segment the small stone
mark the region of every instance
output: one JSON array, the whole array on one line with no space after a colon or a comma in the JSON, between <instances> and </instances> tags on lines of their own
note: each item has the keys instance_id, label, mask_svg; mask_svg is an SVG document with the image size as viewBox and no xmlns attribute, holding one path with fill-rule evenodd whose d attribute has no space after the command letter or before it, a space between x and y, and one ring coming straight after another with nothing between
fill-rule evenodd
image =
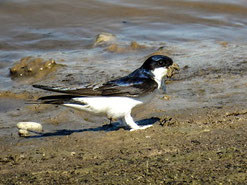
<instances>
[{"instance_id":1,"label":"small stone","mask_svg":"<svg viewBox=\"0 0 247 185\"><path fill-rule=\"evenodd\" d=\"M108 42L112 42L112 41L116 40L116 36L110 33L106 33L105 32L98 34L96 37L96 39L94 45L95 46Z\"/></svg>"},{"instance_id":2,"label":"small stone","mask_svg":"<svg viewBox=\"0 0 247 185\"><path fill-rule=\"evenodd\" d=\"M28 130L24 129L19 129L18 133L20 137L25 137L29 136L29 134Z\"/></svg>"},{"instance_id":3,"label":"small stone","mask_svg":"<svg viewBox=\"0 0 247 185\"><path fill-rule=\"evenodd\" d=\"M171 97L167 95L166 95L162 97L162 99L167 101L171 99Z\"/></svg>"},{"instance_id":4,"label":"small stone","mask_svg":"<svg viewBox=\"0 0 247 185\"><path fill-rule=\"evenodd\" d=\"M40 123L32 122L19 122L17 123L17 127L19 130L34 131L40 132L43 131L42 125ZM25 131L21 131L23 132Z\"/></svg>"},{"instance_id":5,"label":"small stone","mask_svg":"<svg viewBox=\"0 0 247 185\"><path fill-rule=\"evenodd\" d=\"M147 48L143 45L141 45L136 42L137 41L132 41L130 45L130 48L134 50L142 49Z\"/></svg>"}]
</instances>

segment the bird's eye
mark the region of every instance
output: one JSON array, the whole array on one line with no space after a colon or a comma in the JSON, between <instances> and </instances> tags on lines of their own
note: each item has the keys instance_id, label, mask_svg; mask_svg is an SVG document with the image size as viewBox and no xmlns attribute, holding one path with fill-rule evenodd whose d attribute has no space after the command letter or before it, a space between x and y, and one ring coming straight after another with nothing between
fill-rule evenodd
<instances>
[{"instance_id":1,"label":"bird's eye","mask_svg":"<svg viewBox=\"0 0 247 185\"><path fill-rule=\"evenodd\" d=\"M161 67L163 65L163 61L158 61L158 63Z\"/></svg>"}]
</instances>

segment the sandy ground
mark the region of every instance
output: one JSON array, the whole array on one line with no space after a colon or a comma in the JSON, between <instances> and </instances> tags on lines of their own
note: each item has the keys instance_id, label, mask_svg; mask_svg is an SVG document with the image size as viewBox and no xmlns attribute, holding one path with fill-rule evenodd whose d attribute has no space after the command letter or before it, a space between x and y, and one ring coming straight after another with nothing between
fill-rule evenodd
<instances>
[{"instance_id":1,"label":"sandy ground","mask_svg":"<svg viewBox=\"0 0 247 185\"><path fill-rule=\"evenodd\" d=\"M199 184L247 184L247 36L247 1L241 0L214 1L192 0L183 1L179 0L132 1L120 0L116 1L102 0L54 0L50 1L16 0L0 1L0 20L1 24L0 35L0 184L45 184ZM113 79L127 74L141 65L146 57L155 51L170 56L181 68L180 72L167 82L167 95L160 94L149 104L133 111L133 118L142 122L153 122L154 126L146 130L131 132L122 129L118 130L108 125L109 121L103 117L98 117L63 107L25 104L50 93L32 88L32 84L37 83L52 85L75 86ZM42 124L44 129L43 134L33 133L30 138L19 137L16 124L21 121L34 121ZM102 32L111 32L115 37L107 43L97 43L96 35Z\"/></svg>"},{"instance_id":2,"label":"sandy ground","mask_svg":"<svg viewBox=\"0 0 247 185\"><path fill-rule=\"evenodd\" d=\"M151 128L146 130L133 132L122 130L107 132L73 131L63 131L63 136L45 137L29 139L20 139L10 142L6 142L1 147L0 164L1 162L0 183L5 184L158 184L162 183L169 184L246 184L247 159L246 155L247 149L247 127L246 123L247 115L247 109L232 107L222 107L220 108L189 110L176 114L172 117L164 117Z\"/></svg>"},{"instance_id":3,"label":"sandy ground","mask_svg":"<svg viewBox=\"0 0 247 185\"><path fill-rule=\"evenodd\" d=\"M246 45L238 45L222 43L213 48L207 43L198 44L193 47L193 42L183 48L177 46L176 51L170 54L181 66L180 73L167 83L167 91L168 95L164 100L160 94L151 104L134 111L135 120L150 121L154 122L154 126L145 130L130 132L126 130L113 128L106 124L108 119L93 117L84 113L65 108L43 105L25 105L24 102L28 99L34 99L45 92L27 89L27 91L18 89L14 92L1 92L0 121L1 130L0 143L0 184L163 184L246 184L247 180L247 95L247 68ZM28 138L19 138L15 124L19 121L27 121L32 119L44 123L45 130L43 134L36 134ZM181 60L194 62L180 62Z\"/></svg>"}]
</instances>

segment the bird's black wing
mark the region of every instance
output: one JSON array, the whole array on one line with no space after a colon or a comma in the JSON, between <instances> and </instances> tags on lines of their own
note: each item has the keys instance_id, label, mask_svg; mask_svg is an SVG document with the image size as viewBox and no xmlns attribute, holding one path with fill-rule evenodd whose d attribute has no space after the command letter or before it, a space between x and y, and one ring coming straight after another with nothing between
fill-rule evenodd
<instances>
[{"instance_id":1,"label":"bird's black wing","mask_svg":"<svg viewBox=\"0 0 247 185\"><path fill-rule=\"evenodd\" d=\"M142 96L149 93L154 91L158 86L158 84L153 80L149 78L122 78L124 79L113 81L111 81L98 88L102 93L102 96L118 96L137 97Z\"/></svg>"},{"instance_id":2,"label":"bird's black wing","mask_svg":"<svg viewBox=\"0 0 247 185\"><path fill-rule=\"evenodd\" d=\"M124 78L120 80L112 81L108 82L99 87L95 88L88 88L70 89L66 88L52 87L40 85L33 85L33 87L42 89L50 91L64 93L72 95L83 96L118 96L137 97L142 96L151 92L155 90L158 86L158 84L153 80L149 78Z\"/></svg>"},{"instance_id":3,"label":"bird's black wing","mask_svg":"<svg viewBox=\"0 0 247 185\"><path fill-rule=\"evenodd\" d=\"M72 95L85 96L100 96L100 92L96 90L98 89L96 88L97 89L91 88L68 88L52 86L40 85L37 84L33 85L33 87L49 91L55 92L68 94Z\"/></svg>"}]
</instances>

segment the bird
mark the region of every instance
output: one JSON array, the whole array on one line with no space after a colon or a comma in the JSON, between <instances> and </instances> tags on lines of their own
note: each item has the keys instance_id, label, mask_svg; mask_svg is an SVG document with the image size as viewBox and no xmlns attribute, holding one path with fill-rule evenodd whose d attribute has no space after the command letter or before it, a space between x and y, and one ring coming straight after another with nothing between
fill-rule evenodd
<instances>
[{"instance_id":1,"label":"bird","mask_svg":"<svg viewBox=\"0 0 247 185\"><path fill-rule=\"evenodd\" d=\"M132 72L128 75L117 79L106 82L99 86L72 88L34 84L32 87L64 94L44 96L37 99L40 104L50 104L61 105L88 112L98 115L106 115L110 120L117 119L120 124L132 131L149 128L151 125L140 126L136 123L131 115L131 112L133 108L144 104L150 101L164 84L164 78L166 75L169 67L173 65L173 61L170 57L163 55L154 55L147 58L143 64L137 69Z\"/></svg>"}]
</instances>

